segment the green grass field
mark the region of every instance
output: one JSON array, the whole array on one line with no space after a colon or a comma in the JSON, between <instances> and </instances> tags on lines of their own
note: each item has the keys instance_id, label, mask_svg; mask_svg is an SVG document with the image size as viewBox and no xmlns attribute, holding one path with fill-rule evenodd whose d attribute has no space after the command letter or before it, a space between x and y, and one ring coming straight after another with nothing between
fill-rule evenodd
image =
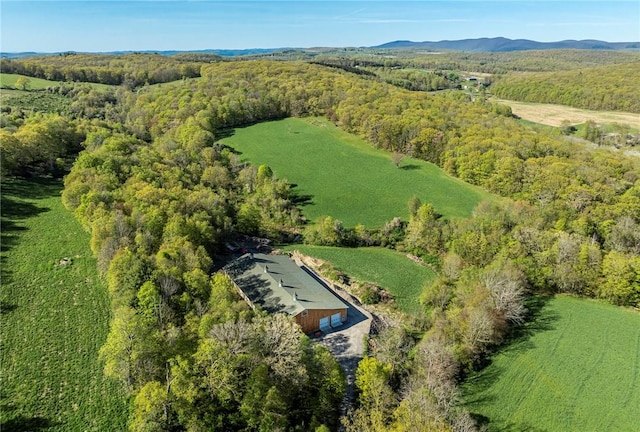
<instances>
[{"instance_id":1,"label":"green grass field","mask_svg":"<svg viewBox=\"0 0 640 432\"><path fill-rule=\"evenodd\" d=\"M40 90L45 89L49 87L55 87L60 85L60 82L47 80L45 79L30 77L27 76L29 83L26 90ZM11 88L21 90L23 89L16 86L16 81L23 75L15 74L6 74L2 73L4 74L0 74L0 87ZM96 83L87 83L95 88L99 89L103 89L113 87L108 85Z\"/></svg>"},{"instance_id":2,"label":"green grass field","mask_svg":"<svg viewBox=\"0 0 640 432\"><path fill-rule=\"evenodd\" d=\"M469 379L463 388L468 409L489 420L489 431L581 431L638 431L640 424L640 313L592 301L557 296L543 307L535 321L526 325L523 336L496 355L489 366Z\"/></svg>"},{"instance_id":3,"label":"green grass field","mask_svg":"<svg viewBox=\"0 0 640 432\"><path fill-rule=\"evenodd\" d=\"M399 308L408 313L416 313L419 309L419 299L423 286L436 278L436 274L429 268L415 264L404 255L392 250L381 248L344 248L302 245L292 245L285 248L290 251L297 250L306 255L322 259L329 262L338 270L342 271L351 277L363 281L373 282L390 292L394 297Z\"/></svg>"},{"instance_id":4,"label":"green grass field","mask_svg":"<svg viewBox=\"0 0 640 432\"><path fill-rule=\"evenodd\" d=\"M0 372L1 405L0 410L0 431L104 431L125 430L128 413L128 405L123 392L115 383L103 377L102 367L97 358L99 348L107 337L110 309L107 286L96 274L96 263L89 248L89 236L61 203L60 194L62 186L60 181L23 181L9 179L2 182L2 253L1 315L2 341ZM70 264L59 265L62 258L70 258Z\"/></svg>"},{"instance_id":5,"label":"green grass field","mask_svg":"<svg viewBox=\"0 0 640 432\"><path fill-rule=\"evenodd\" d=\"M233 135L222 141L241 153L241 158L257 165L268 164L277 176L299 186L294 189L299 196L310 196L311 202L303 207L304 215L311 221L323 215L329 215L352 227L360 223L372 228L381 226L396 216L408 219L407 203L412 196L417 196L424 202L431 202L438 212L446 217L467 217L480 201L491 198L490 194L451 177L435 165L419 160L406 158L397 169L392 162L389 153L376 149L361 139L339 129L326 120L317 118L290 118L280 121L266 122L235 130Z\"/></svg>"},{"instance_id":6,"label":"green grass field","mask_svg":"<svg viewBox=\"0 0 640 432\"><path fill-rule=\"evenodd\" d=\"M61 83L44 79L30 77L26 77L29 81L27 88L27 90L36 90L45 89L48 87L57 86ZM3 87L9 87L21 90L23 89L16 86L16 81L23 75L15 74L0 74L0 85Z\"/></svg>"}]
</instances>

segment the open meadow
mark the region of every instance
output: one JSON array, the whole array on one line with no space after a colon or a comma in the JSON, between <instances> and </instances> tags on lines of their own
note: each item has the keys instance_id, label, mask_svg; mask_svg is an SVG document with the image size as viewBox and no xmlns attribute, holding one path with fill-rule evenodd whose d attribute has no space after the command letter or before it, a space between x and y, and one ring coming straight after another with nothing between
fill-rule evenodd
<instances>
[{"instance_id":1,"label":"open meadow","mask_svg":"<svg viewBox=\"0 0 640 432\"><path fill-rule=\"evenodd\" d=\"M104 377L97 352L106 339L110 315L109 299L106 284L96 273L96 263L89 248L89 235L63 206L60 198L61 182L52 180L2 180L2 267L1 312L2 344L0 370L1 384L0 431L106 431L125 430L128 411L127 399L117 384Z\"/></svg>"},{"instance_id":2,"label":"open meadow","mask_svg":"<svg viewBox=\"0 0 640 432\"><path fill-rule=\"evenodd\" d=\"M0 76L0 87L17 89L18 90L22 90L22 88L16 84L20 77L25 77L28 81L27 90L42 90L51 87L56 87L63 83L59 82L16 74L10 74L2 73ZM114 86L96 83L85 83L97 89L105 89Z\"/></svg>"},{"instance_id":3,"label":"open meadow","mask_svg":"<svg viewBox=\"0 0 640 432\"><path fill-rule=\"evenodd\" d=\"M22 90L22 88L17 85L18 79L22 77L26 78L28 81L26 88L28 90L38 90L45 89L48 87L56 86L60 84L59 82L52 81L44 79L25 76L17 74L10 74L2 73L0 76L0 86L4 88L12 88Z\"/></svg>"},{"instance_id":4,"label":"open meadow","mask_svg":"<svg viewBox=\"0 0 640 432\"><path fill-rule=\"evenodd\" d=\"M405 312L410 313L418 312L419 306L419 297L425 284L434 280L437 276L430 268L416 264L401 253L386 248L342 248L321 246L299 245L293 245L284 248L289 251L297 250L304 254L327 261L336 269L344 272L353 278L363 281L373 282L391 293L400 309Z\"/></svg>"},{"instance_id":5,"label":"open meadow","mask_svg":"<svg viewBox=\"0 0 640 432\"><path fill-rule=\"evenodd\" d=\"M628 125L636 129L640 129L640 114L609 111L598 111L576 108L562 105L534 103L492 98L492 102L499 103L511 107L513 114L525 120L550 126L559 127L566 120L573 125L581 124L591 120L599 124L617 123Z\"/></svg>"},{"instance_id":6,"label":"open meadow","mask_svg":"<svg viewBox=\"0 0 640 432\"><path fill-rule=\"evenodd\" d=\"M479 202L492 197L489 193L451 177L435 165L424 161L408 158L403 160L398 168L393 164L389 153L375 148L360 138L342 131L326 120L318 118L291 118L283 120L261 123L248 127L235 129L232 135L223 139L224 143L238 151L242 160L258 165L268 164L277 176L297 185L294 190L300 196L310 198L310 202L304 205L303 213L311 222L322 215L329 215L343 222L345 226L352 227L360 223L372 228L379 227L396 216L408 220L408 202L412 196L417 196L423 202L430 202L443 217L468 217Z\"/></svg>"},{"instance_id":7,"label":"open meadow","mask_svg":"<svg viewBox=\"0 0 640 432\"><path fill-rule=\"evenodd\" d=\"M519 337L493 357L490 365L469 378L463 388L468 409L489 424L489 431L630 431L637 431L640 424L640 313L588 300L559 296L552 299L538 311L536 319L526 324Z\"/></svg>"}]
</instances>

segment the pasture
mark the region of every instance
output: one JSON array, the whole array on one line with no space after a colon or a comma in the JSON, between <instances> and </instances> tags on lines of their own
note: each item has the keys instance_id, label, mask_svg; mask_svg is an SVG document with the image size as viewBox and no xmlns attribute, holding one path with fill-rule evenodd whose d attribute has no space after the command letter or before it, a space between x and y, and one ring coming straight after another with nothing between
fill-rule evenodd
<instances>
[{"instance_id":1,"label":"pasture","mask_svg":"<svg viewBox=\"0 0 640 432\"><path fill-rule=\"evenodd\" d=\"M568 120L570 124L575 125L584 123L589 120L591 120L599 124L618 123L628 125L636 129L640 129L640 114L609 111L599 111L589 110L560 105L523 102L493 98L490 100L511 107L513 114L525 120L550 126L559 127L564 120Z\"/></svg>"},{"instance_id":2,"label":"pasture","mask_svg":"<svg viewBox=\"0 0 640 432\"><path fill-rule=\"evenodd\" d=\"M51 81L44 79L25 76L28 80L27 90L38 90L45 89L48 87L58 86L60 84L59 82ZM0 76L0 86L4 88L12 88L22 90L22 88L17 86L16 83L19 78L23 76L18 74L8 74L2 73Z\"/></svg>"},{"instance_id":3,"label":"pasture","mask_svg":"<svg viewBox=\"0 0 640 432\"><path fill-rule=\"evenodd\" d=\"M488 367L468 378L463 388L467 408L474 414L488 423L489 431L636 431L640 422L640 313L593 301L561 296L557 296L543 306L535 320L526 324L520 337L496 354Z\"/></svg>"},{"instance_id":4,"label":"pasture","mask_svg":"<svg viewBox=\"0 0 640 432\"><path fill-rule=\"evenodd\" d=\"M312 221L323 215L329 215L343 222L345 226L352 227L360 223L370 228L379 227L396 216L408 220L408 201L413 196L419 197L422 201L431 203L439 213L448 218L469 216L476 205L481 201L493 197L489 193L451 177L435 165L421 160L407 158L402 161L399 168L394 165L388 152L376 149L360 138L342 131L327 120L319 118L290 118L284 120L261 123L248 127L235 129L231 136L224 138L223 142L239 152L242 160L257 165L266 164L270 166L277 177L286 179L296 186L293 192L302 197L308 197L309 201L303 207L303 214Z\"/></svg>"},{"instance_id":5,"label":"pasture","mask_svg":"<svg viewBox=\"0 0 640 432\"><path fill-rule=\"evenodd\" d=\"M419 298L425 284L434 280L437 276L430 268L419 265L408 259L404 254L386 248L344 248L303 245L291 245L284 249L290 251L297 250L304 254L330 262L334 268L347 274L352 278L375 283L390 292L401 310L408 313L415 313L420 309Z\"/></svg>"},{"instance_id":6,"label":"pasture","mask_svg":"<svg viewBox=\"0 0 640 432\"><path fill-rule=\"evenodd\" d=\"M129 407L124 394L117 384L104 378L97 353L106 338L110 316L110 305L106 285L96 272L96 263L89 248L89 235L63 206L60 198L61 182L52 180L31 181L2 179L2 249L1 253L2 269L1 312L2 344L0 368L1 387L0 430L6 431L46 430L51 431L92 431L125 430Z\"/></svg>"}]
</instances>

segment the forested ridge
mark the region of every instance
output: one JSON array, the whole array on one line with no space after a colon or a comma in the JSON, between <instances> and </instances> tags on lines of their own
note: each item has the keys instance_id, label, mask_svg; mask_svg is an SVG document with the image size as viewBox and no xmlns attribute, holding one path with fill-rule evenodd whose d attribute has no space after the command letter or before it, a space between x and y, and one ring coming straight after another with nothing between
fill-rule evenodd
<instances>
[{"instance_id":1,"label":"forested ridge","mask_svg":"<svg viewBox=\"0 0 640 432\"><path fill-rule=\"evenodd\" d=\"M491 87L491 92L502 98L528 102L559 104L594 110L608 110L640 113L640 91L636 81L637 72L640 68L640 61L615 66L617 67L603 66L567 71L536 73L509 73L496 80Z\"/></svg>"},{"instance_id":2,"label":"forested ridge","mask_svg":"<svg viewBox=\"0 0 640 432\"><path fill-rule=\"evenodd\" d=\"M200 66L206 62L220 61L221 57L211 54L181 54L174 56L163 56L156 54L103 55L72 53L16 60L0 59L0 68L3 73L14 73L53 81L98 83L110 85L123 85L133 88L148 84L164 83L184 78L191 78L200 76Z\"/></svg>"},{"instance_id":3,"label":"forested ridge","mask_svg":"<svg viewBox=\"0 0 640 432\"><path fill-rule=\"evenodd\" d=\"M606 150L588 150L557 135L524 127L510 117L510 109L456 92L430 94L411 92L358 75L300 62L243 61L202 65L199 79L164 87L148 87L137 93L120 91L115 102L97 102L92 113L65 120L53 114L3 113L3 164L4 175L28 172L33 164L53 164L76 151L79 142L84 148L65 180L64 203L91 233L91 246L109 286L113 312L111 331L102 351L106 374L120 380L132 396L131 430L319 430L337 427L344 384L340 369L325 349L315 346L288 319L254 314L235 296L228 278L210 274L213 259L228 238L237 233L258 234L285 241L302 232L310 242L353 245L374 242L436 259L441 277L423 292L424 315L419 325L392 330L377 340L369 357L362 361L355 379L360 393L356 409L343 421L347 430L474 430L473 420L461 406L456 381L507 335L510 328L527 318L525 303L527 295L560 292L603 298L615 304L637 306L640 300L640 162ZM265 166L251 167L215 140L225 129L264 120L306 115L325 116L342 128L363 137L377 147L435 162L456 177L508 198L503 204L482 204L471 219L444 221L428 203L411 201L409 221L395 220L380 231L371 226L349 231L336 222L315 225L322 231L303 230L304 216L289 185ZM56 130L66 131L64 146L30 159L30 142L57 134ZM7 164L4 157L19 154Z\"/></svg>"}]
</instances>

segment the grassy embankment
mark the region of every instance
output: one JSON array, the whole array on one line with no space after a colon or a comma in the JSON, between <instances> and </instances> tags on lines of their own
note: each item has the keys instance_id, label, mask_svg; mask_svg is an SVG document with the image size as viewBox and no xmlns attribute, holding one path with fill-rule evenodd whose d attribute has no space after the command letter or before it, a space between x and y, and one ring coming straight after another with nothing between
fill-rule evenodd
<instances>
[{"instance_id":1,"label":"grassy embankment","mask_svg":"<svg viewBox=\"0 0 640 432\"><path fill-rule=\"evenodd\" d=\"M395 216L408 220L408 202L412 196L418 196L424 202L430 202L443 217L468 217L479 202L492 197L489 193L451 177L435 165L421 160L406 158L397 169L392 162L388 152L376 149L360 138L342 131L324 119L316 118L299 119L290 118L285 120L261 123L249 127L236 129L232 135L222 141L241 153L241 158L256 165L268 164L277 176L297 185L295 190L298 195L310 197L310 202L303 207L304 214L311 222L322 215L329 215L341 221L349 228L361 223L370 228L380 227Z\"/></svg>"},{"instance_id":2,"label":"grassy embankment","mask_svg":"<svg viewBox=\"0 0 640 432\"><path fill-rule=\"evenodd\" d=\"M640 313L592 301L560 296L549 301L538 313L536 319L526 324L519 337L494 357L490 365L470 378L464 386L465 400L470 411L489 421L489 431L636 431L640 422Z\"/></svg>"},{"instance_id":3,"label":"grassy embankment","mask_svg":"<svg viewBox=\"0 0 640 432\"><path fill-rule=\"evenodd\" d=\"M62 204L59 196L62 186L59 181L2 180L2 271L1 310L2 344L0 369L1 385L0 430L5 431L40 430L61 431L101 431L126 429L128 405L121 389L103 376L102 367L98 360L98 350L106 338L110 316L109 298L106 285L97 275L95 261L89 248L89 236Z\"/></svg>"},{"instance_id":4,"label":"grassy embankment","mask_svg":"<svg viewBox=\"0 0 640 432\"><path fill-rule=\"evenodd\" d=\"M436 275L430 268L419 265L406 258L403 254L392 250L381 248L343 248L305 245L292 245L284 249L290 251L297 250L304 254L322 259L331 263L337 270L341 271L358 280L373 282L390 292L401 310L408 313L416 313L419 308L419 298L423 287L427 282L431 282L435 279Z\"/></svg>"}]
</instances>

